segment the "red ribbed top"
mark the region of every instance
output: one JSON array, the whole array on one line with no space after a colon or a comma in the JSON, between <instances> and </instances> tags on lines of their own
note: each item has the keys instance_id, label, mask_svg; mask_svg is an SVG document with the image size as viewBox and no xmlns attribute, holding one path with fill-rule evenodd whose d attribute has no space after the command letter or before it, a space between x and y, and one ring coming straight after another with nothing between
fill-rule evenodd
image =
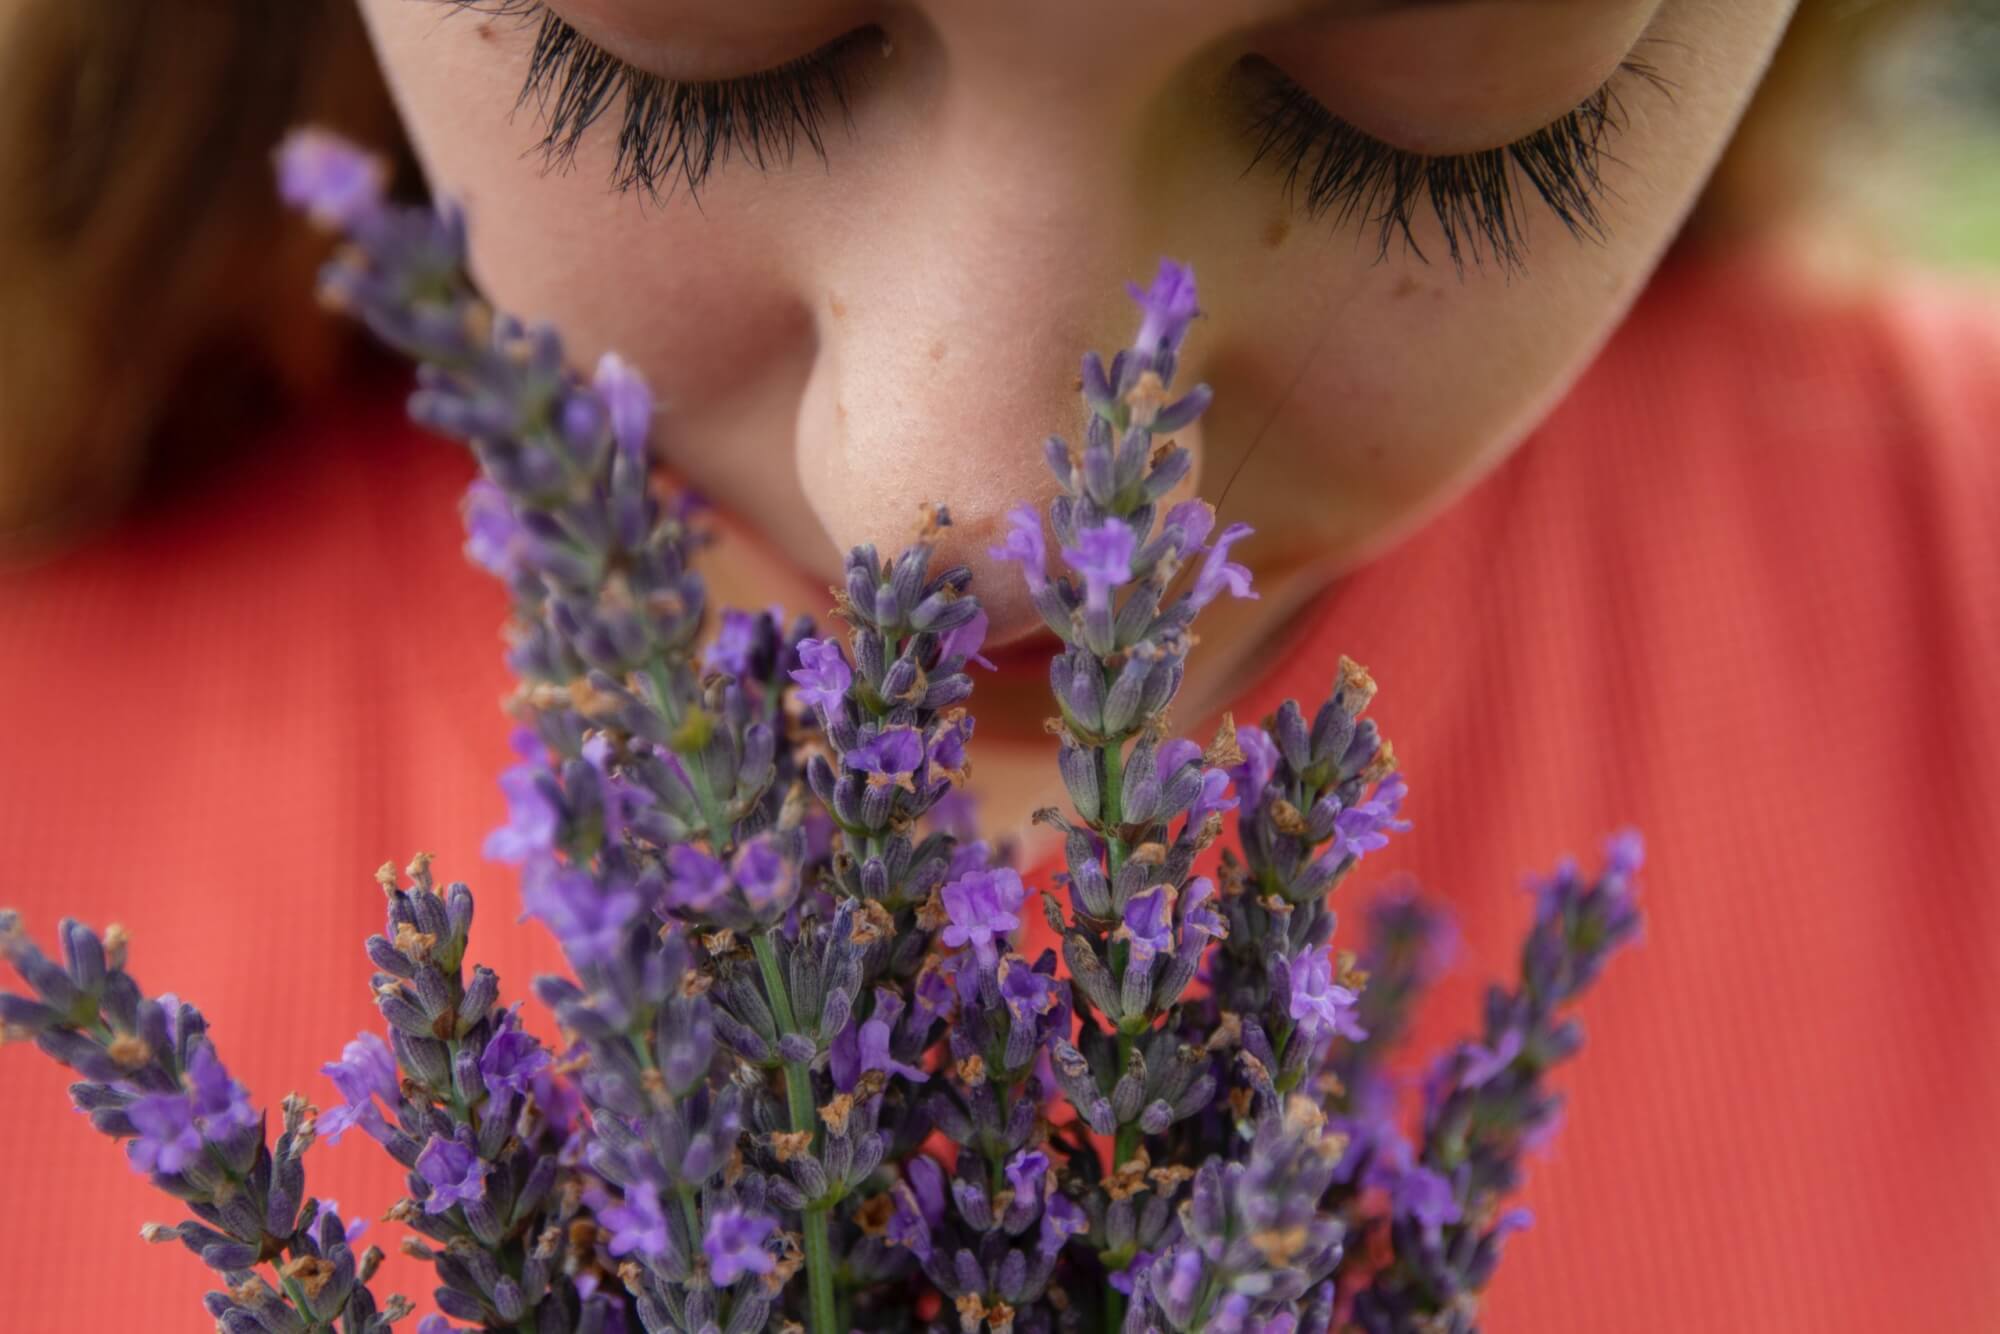
<instances>
[{"instance_id":1,"label":"red ribbed top","mask_svg":"<svg viewBox=\"0 0 2000 1334\"><path fill-rule=\"evenodd\" d=\"M1808 296L1755 266L1669 269L1554 416L1490 478L1420 533L1330 590L1298 629L1283 670L1234 709L1256 718L1286 695L1320 699L1341 652L1366 664L1383 687L1374 711L1403 758L1415 827L1342 888L1352 906L1406 871L1457 912L1468 948L1418 1033L1430 1043L1473 1022L1478 983L1507 971L1530 908L1520 878L1629 821L1647 834L1647 941L1616 964L1585 1007L1591 1045L1563 1076L1572 1118L1530 1178L1536 1227L1513 1241L1486 1310L1496 1333L1955 1330L2000 1328L2000 324L1996 303L1929 291L1854 303ZM316 1067L374 1021L359 942L381 923L373 867L424 847L447 875L487 886L477 948L514 995L557 958L539 927L513 925L512 874L479 861L482 835L502 818L501 590L462 561L454 501L470 470L460 451L403 426L397 393L371 394L285 432L226 481L49 566L0 579L1 898L20 906L45 945L59 915L128 926L140 982L199 1002L233 1071L272 1105L290 1087L331 1097ZM33 1052L0 1052L0 1282L10 1331L207 1330L198 1260L136 1239L141 1221L179 1217L67 1105L64 1074ZM313 1157L312 1185L371 1217L398 1192L391 1165L358 1135ZM428 1304L423 1272L392 1260L393 1286Z\"/></svg>"}]
</instances>

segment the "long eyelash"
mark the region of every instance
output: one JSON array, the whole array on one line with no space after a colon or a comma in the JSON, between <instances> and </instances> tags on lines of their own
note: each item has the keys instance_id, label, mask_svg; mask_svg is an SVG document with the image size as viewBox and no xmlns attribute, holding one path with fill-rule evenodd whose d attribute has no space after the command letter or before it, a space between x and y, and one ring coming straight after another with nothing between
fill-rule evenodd
<instances>
[{"instance_id":1,"label":"long eyelash","mask_svg":"<svg viewBox=\"0 0 2000 1334\"><path fill-rule=\"evenodd\" d=\"M1337 224L1355 223L1375 233L1379 258L1385 258L1398 238L1406 251L1428 262L1412 231L1420 208L1427 204L1438 220L1453 265L1462 273L1468 260L1477 267L1489 255L1507 271L1525 268L1524 184L1576 238L1602 241L1606 230L1598 202L1609 190L1601 174L1608 143L1628 122L1614 79L1557 122L1505 147L1468 154L1433 156L1396 148L1341 120L1275 67L1257 59L1251 71L1263 84L1252 113L1251 129L1258 142L1252 166L1269 162L1283 171L1287 193L1300 198L1308 217L1332 216ZM1671 95L1671 87L1649 64L1631 58L1619 70Z\"/></svg>"},{"instance_id":2,"label":"long eyelash","mask_svg":"<svg viewBox=\"0 0 2000 1334\"><path fill-rule=\"evenodd\" d=\"M516 111L532 103L543 122L542 152L546 170L569 171L584 133L615 107L618 113L617 155L611 171L611 187L618 192L641 190L659 201L683 185L694 198L715 170L736 155L764 170L793 161L802 145L825 163L824 127L831 109L849 124L850 69L841 58L864 33L852 32L815 52L768 71L718 82L676 82L638 69L603 50L536 0L439 0L457 9L539 21Z\"/></svg>"}]
</instances>

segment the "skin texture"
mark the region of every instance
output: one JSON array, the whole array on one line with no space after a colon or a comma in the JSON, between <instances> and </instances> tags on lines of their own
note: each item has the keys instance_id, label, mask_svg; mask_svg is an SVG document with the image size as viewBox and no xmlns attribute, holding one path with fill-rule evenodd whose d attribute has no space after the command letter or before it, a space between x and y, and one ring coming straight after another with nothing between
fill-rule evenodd
<instances>
[{"instance_id":1,"label":"skin texture","mask_svg":"<svg viewBox=\"0 0 2000 1334\"><path fill-rule=\"evenodd\" d=\"M1167 253L1194 265L1205 313L1190 339L1181 382L1209 381L1218 398L1192 443L1199 491L1258 532L1241 550L1264 596L1210 609L1179 712L1190 720L1227 699L1223 680L1271 639L1312 593L1434 515L1511 451L1586 365L1658 260L1743 109L1790 11L1792 0L1334 0L1010 0L1005 5L945 0L553 0L561 15L610 52L667 77L714 79L751 74L871 24L881 35L853 46L852 130L827 126L825 163L809 152L769 172L732 160L692 198L610 193L616 111L586 134L570 170L545 173L533 106L510 118L535 26L427 0L361 0L390 83L433 185L470 208L476 274L500 306L558 322L583 366L615 347L642 369L668 410L661 438L670 466L718 503L737 540L721 544L713 574L720 596L822 611L840 550L861 540L899 547L923 500L951 505L953 556L972 562L998 645L1036 629L1016 577L985 577L985 552L1010 504L1050 492L1038 440L1077 429L1076 356L1121 345L1135 324L1121 288ZM1268 167L1254 168L1241 69L1265 58L1344 120L1411 151L1460 152L1500 145L1557 117L1610 78L1627 114L1605 165L1604 240L1575 241L1539 203L1526 202L1526 268L1450 265L1426 205L1415 229L1430 264L1331 218L1309 219ZM1038 735L1043 677L1024 646L1019 669L980 684L982 784L1006 809L1020 760L1046 771ZM1652 65L1672 92L1615 70L1628 57Z\"/></svg>"}]
</instances>

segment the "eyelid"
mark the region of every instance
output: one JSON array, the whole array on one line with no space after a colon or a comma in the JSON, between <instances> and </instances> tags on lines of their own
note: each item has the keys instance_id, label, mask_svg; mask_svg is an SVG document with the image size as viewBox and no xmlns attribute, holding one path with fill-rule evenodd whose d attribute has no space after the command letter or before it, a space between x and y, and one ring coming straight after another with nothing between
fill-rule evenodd
<instances>
[{"instance_id":1,"label":"eyelid","mask_svg":"<svg viewBox=\"0 0 2000 1334\"><path fill-rule=\"evenodd\" d=\"M593 17L572 14L576 0L554 5L547 0L430 0L454 10L492 17L514 17L524 26L556 24L637 75L654 77L681 87L718 87L765 77L821 55L857 31L859 24L819 21L811 28L747 37L739 33L704 31L696 42L689 40L684 28L679 41L671 42Z\"/></svg>"},{"instance_id":2,"label":"eyelid","mask_svg":"<svg viewBox=\"0 0 2000 1334\"><path fill-rule=\"evenodd\" d=\"M1301 81L1345 120L1406 149L1441 155L1502 147L1552 123L1597 92L1634 53L1658 15L1661 0L1587 0L1582 8L1568 0L1523 6L1523 0L1473 0L1467 3L1407 5L1361 14L1347 12L1275 28L1264 47L1293 68L1312 73Z\"/></svg>"}]
</instances>

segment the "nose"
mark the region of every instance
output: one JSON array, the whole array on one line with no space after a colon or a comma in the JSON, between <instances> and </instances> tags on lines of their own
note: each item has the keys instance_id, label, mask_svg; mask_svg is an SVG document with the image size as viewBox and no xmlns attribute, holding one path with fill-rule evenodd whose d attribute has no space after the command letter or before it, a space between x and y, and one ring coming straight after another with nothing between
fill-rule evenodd
<instances>
[{"instance_id":1,"label":"nose","mask_svg":"<svg viewBox=\"0 0 2000 1334\"><path fill-rule=\"evenodd\" d=\"M954 523L940 538L942 558L969 565L996 644L1025 635L1041 623L1016 569L989 560L1013 505L1044 503L1055 491L1042 444L1051 433L1077 440L1085 420L1077 373L1082 352L1094 346L1108 358L1136 329L1138 313L1123 296L1123 281L1148 275L1156 261L1136 207L1122 213L1113 190L1091 186L1116 177L1082 162L1071 125L1036 128L1031 114L936 133L868 207L865 239L848 238L813 269L817 349L802 397L795 438L800 481L819 521L840 548L867 541L890 553L910 540L924 506L945 503ZM1193 451L1198 476L1201 453L1196 430L1177 437ZM1068 197L1033 187L1071 181Z\"/></svg>"}]
</instances>

